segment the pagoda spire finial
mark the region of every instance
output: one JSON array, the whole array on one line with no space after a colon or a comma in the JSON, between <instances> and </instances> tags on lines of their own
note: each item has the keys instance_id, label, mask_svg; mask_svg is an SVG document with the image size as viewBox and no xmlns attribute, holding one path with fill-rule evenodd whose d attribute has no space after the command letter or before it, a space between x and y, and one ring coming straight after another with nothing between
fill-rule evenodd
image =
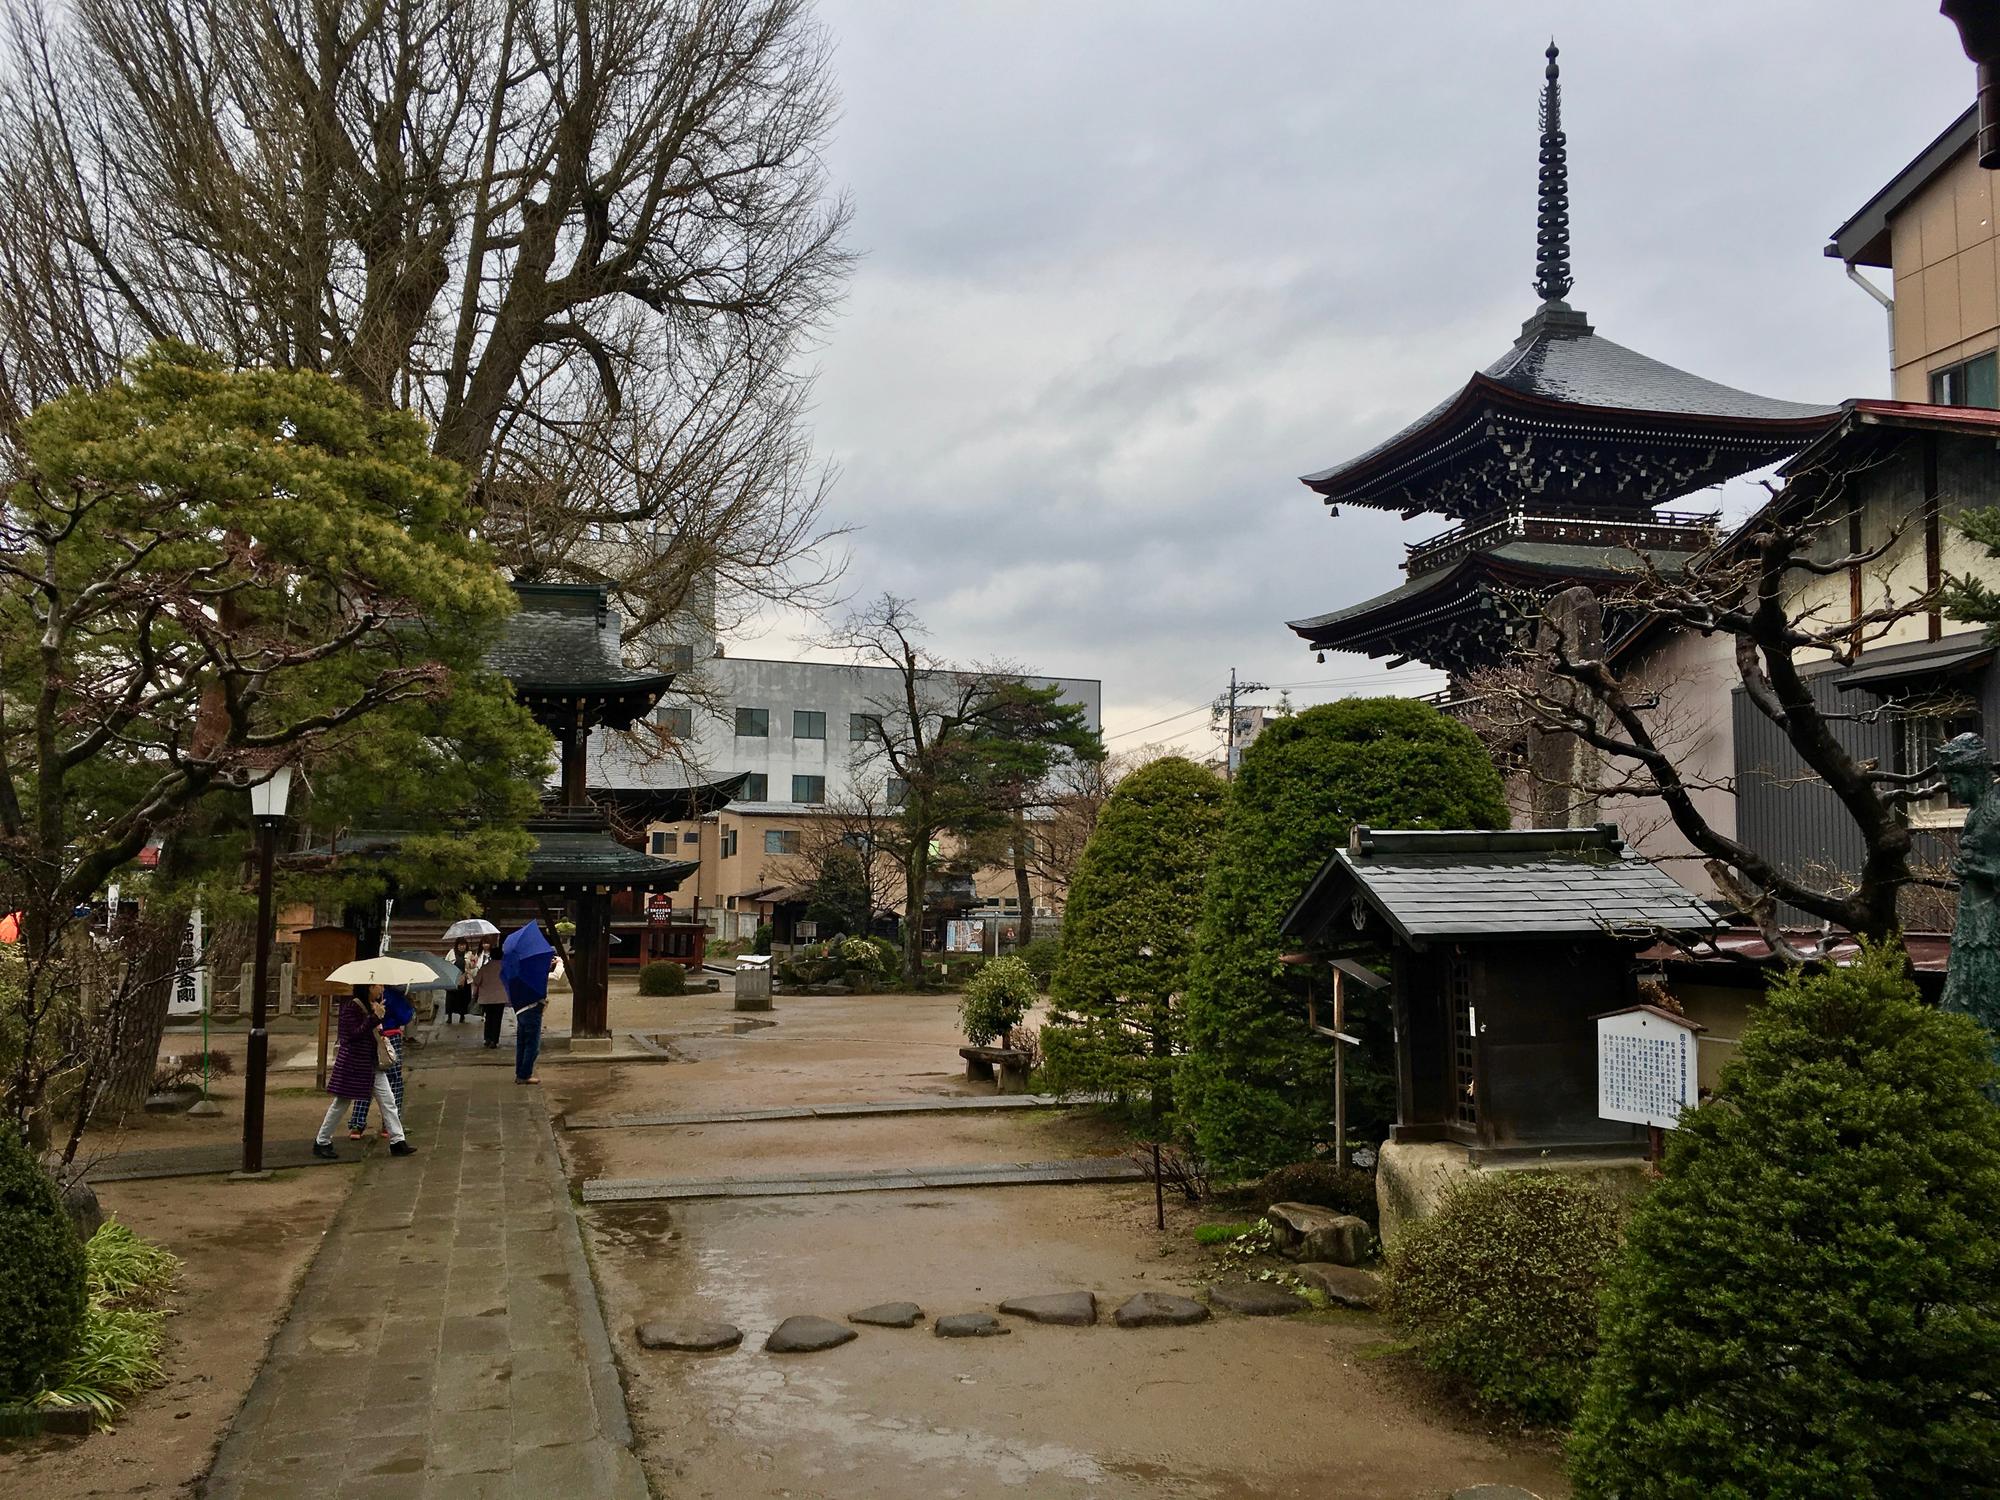
<instances>
[{"instance_id":1,"label":"pagoda spire finial","mask_svg":"<svg viewBox=\"0 0 2000 1500\"><path fill-rule=\"evenodd\" d=\"M1545 84L1540 97L1540 139L1538 193L1536 290L1545 302L1561 302L1573 285L1569 260L1569 210L1567 184L1566 138L1562 128L1558 49L1552 37L1546 52Z\"/></svg>"}]
</instances>

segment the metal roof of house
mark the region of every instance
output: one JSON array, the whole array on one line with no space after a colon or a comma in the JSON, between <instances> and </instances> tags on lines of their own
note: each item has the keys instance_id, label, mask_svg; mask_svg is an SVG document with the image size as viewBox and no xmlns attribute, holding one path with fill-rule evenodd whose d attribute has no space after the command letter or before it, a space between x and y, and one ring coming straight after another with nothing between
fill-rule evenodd
<instances>
[{"instance_id":1,"label":"metal roof of house","mask_svg":"<svg viewBox=\"0 0 2000 1500\"><path fill-rule=\"evenodd\" d=\"M1379 831L1357 826L1348 845L1333 854L1284 918L1280 932L1309 941L1320 940L1357 901L1382 919L1403 942L1421 948L1435 941L1508 941L1570 937L1643 939L1665 933L1704 930L1716 925L1717 913L1651 864L1625 850L1614 827L1496 831Z\"/></svg>"},{"instance_id":2,"label":"metal roof of house","mask_svg":"<svg viewBox=\"0 0 2000 1500\"><path fill-rule=\"evenodd\" d=\"M1962 152L1972 145L1977 135L1977 104L1972 105L1838 228L1833 232L1823 254L1851 263L1886 268L1891 266L1888 220Z\"/></svg>"}]
</instances>

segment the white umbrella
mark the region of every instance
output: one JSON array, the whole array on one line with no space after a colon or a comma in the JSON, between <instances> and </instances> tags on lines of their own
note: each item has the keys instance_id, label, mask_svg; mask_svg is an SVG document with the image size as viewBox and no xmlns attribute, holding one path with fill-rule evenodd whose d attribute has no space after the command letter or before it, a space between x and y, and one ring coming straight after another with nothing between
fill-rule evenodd
<instances>
[{"instance_id":1,"label":"white umbrella","mask_svg":"<svg viewBox=\"0 0 2000 1500\"><path fill-rule=\"evenodd\" d=\"M473 917L456 921L447 928L442 935L443 940L449 942L464 938L477 938L499 935L499 929L493 924L482 918Z\"/></svg>"},{"instance_id":2,"label":"white umbrella","mask_svg":"<svg viewBox=\"0 0 2000 1500\"><path fill-rule=\"evenodd\" d=\"M337 967L326 976L326 982L341 984L377 984L389 986L419 985L435 980L435 973L428 965L385 955L350 962Z\"/></svg>"}]
</instances>

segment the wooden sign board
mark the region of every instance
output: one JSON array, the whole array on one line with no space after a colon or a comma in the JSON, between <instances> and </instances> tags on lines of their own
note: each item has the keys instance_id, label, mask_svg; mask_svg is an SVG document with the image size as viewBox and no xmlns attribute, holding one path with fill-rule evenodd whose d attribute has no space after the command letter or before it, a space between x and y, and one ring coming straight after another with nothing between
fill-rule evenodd
<instances>
[{"instance_id":1,"label":"wooden sign board","mask_svg":"<svg viewBox=\"0 0 2000 1500\"><path fill-rule=\"evenodd\" d=\"M324 1088L328 1069L329 1039L332 999L347 987L329 984L326 977L332 970L354 959L357 953L357 936L350 929L337 927L314 927L299 932L296 951L297 995L319 998L317 1026L317 1086Z\"/></svg>"},{"instance_id":2,"label":"wooden sign board","mask_svg":"<svg viewBox=\"0 0 2000 1500\"><path fill-rule=\"evenodd\" d=\"M1658 1007L1641 1006L1596 1017L1599 1117L1668 1129L1677 1127L1682 1113L1698 1104L1697 1034L1700 1025Z\"/></svg>"}]
</instances>

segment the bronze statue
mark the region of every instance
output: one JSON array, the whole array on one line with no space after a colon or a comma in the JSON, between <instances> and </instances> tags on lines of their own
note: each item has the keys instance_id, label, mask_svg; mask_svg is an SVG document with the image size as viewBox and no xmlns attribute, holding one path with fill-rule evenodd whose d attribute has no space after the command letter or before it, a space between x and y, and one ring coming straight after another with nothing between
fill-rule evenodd
<instances>
[{"instance_id":1,"label":"bronze statue","mask_svg":"<svg viewBox=\"0 0 2000 1500\"><path fill-rule=\"evenodd\" d=\"M1987 746L1979 736L1967 733L1955 737L1941 749L1936 763L1955 799L1968 805L1956 868L1961 883L1946 983L1941 1004L1944 1009L1968 1014L1981 1022L1996 1039L1996 1053L2000 1053L2000 799Z\"/></svg>"}]
</instances>

